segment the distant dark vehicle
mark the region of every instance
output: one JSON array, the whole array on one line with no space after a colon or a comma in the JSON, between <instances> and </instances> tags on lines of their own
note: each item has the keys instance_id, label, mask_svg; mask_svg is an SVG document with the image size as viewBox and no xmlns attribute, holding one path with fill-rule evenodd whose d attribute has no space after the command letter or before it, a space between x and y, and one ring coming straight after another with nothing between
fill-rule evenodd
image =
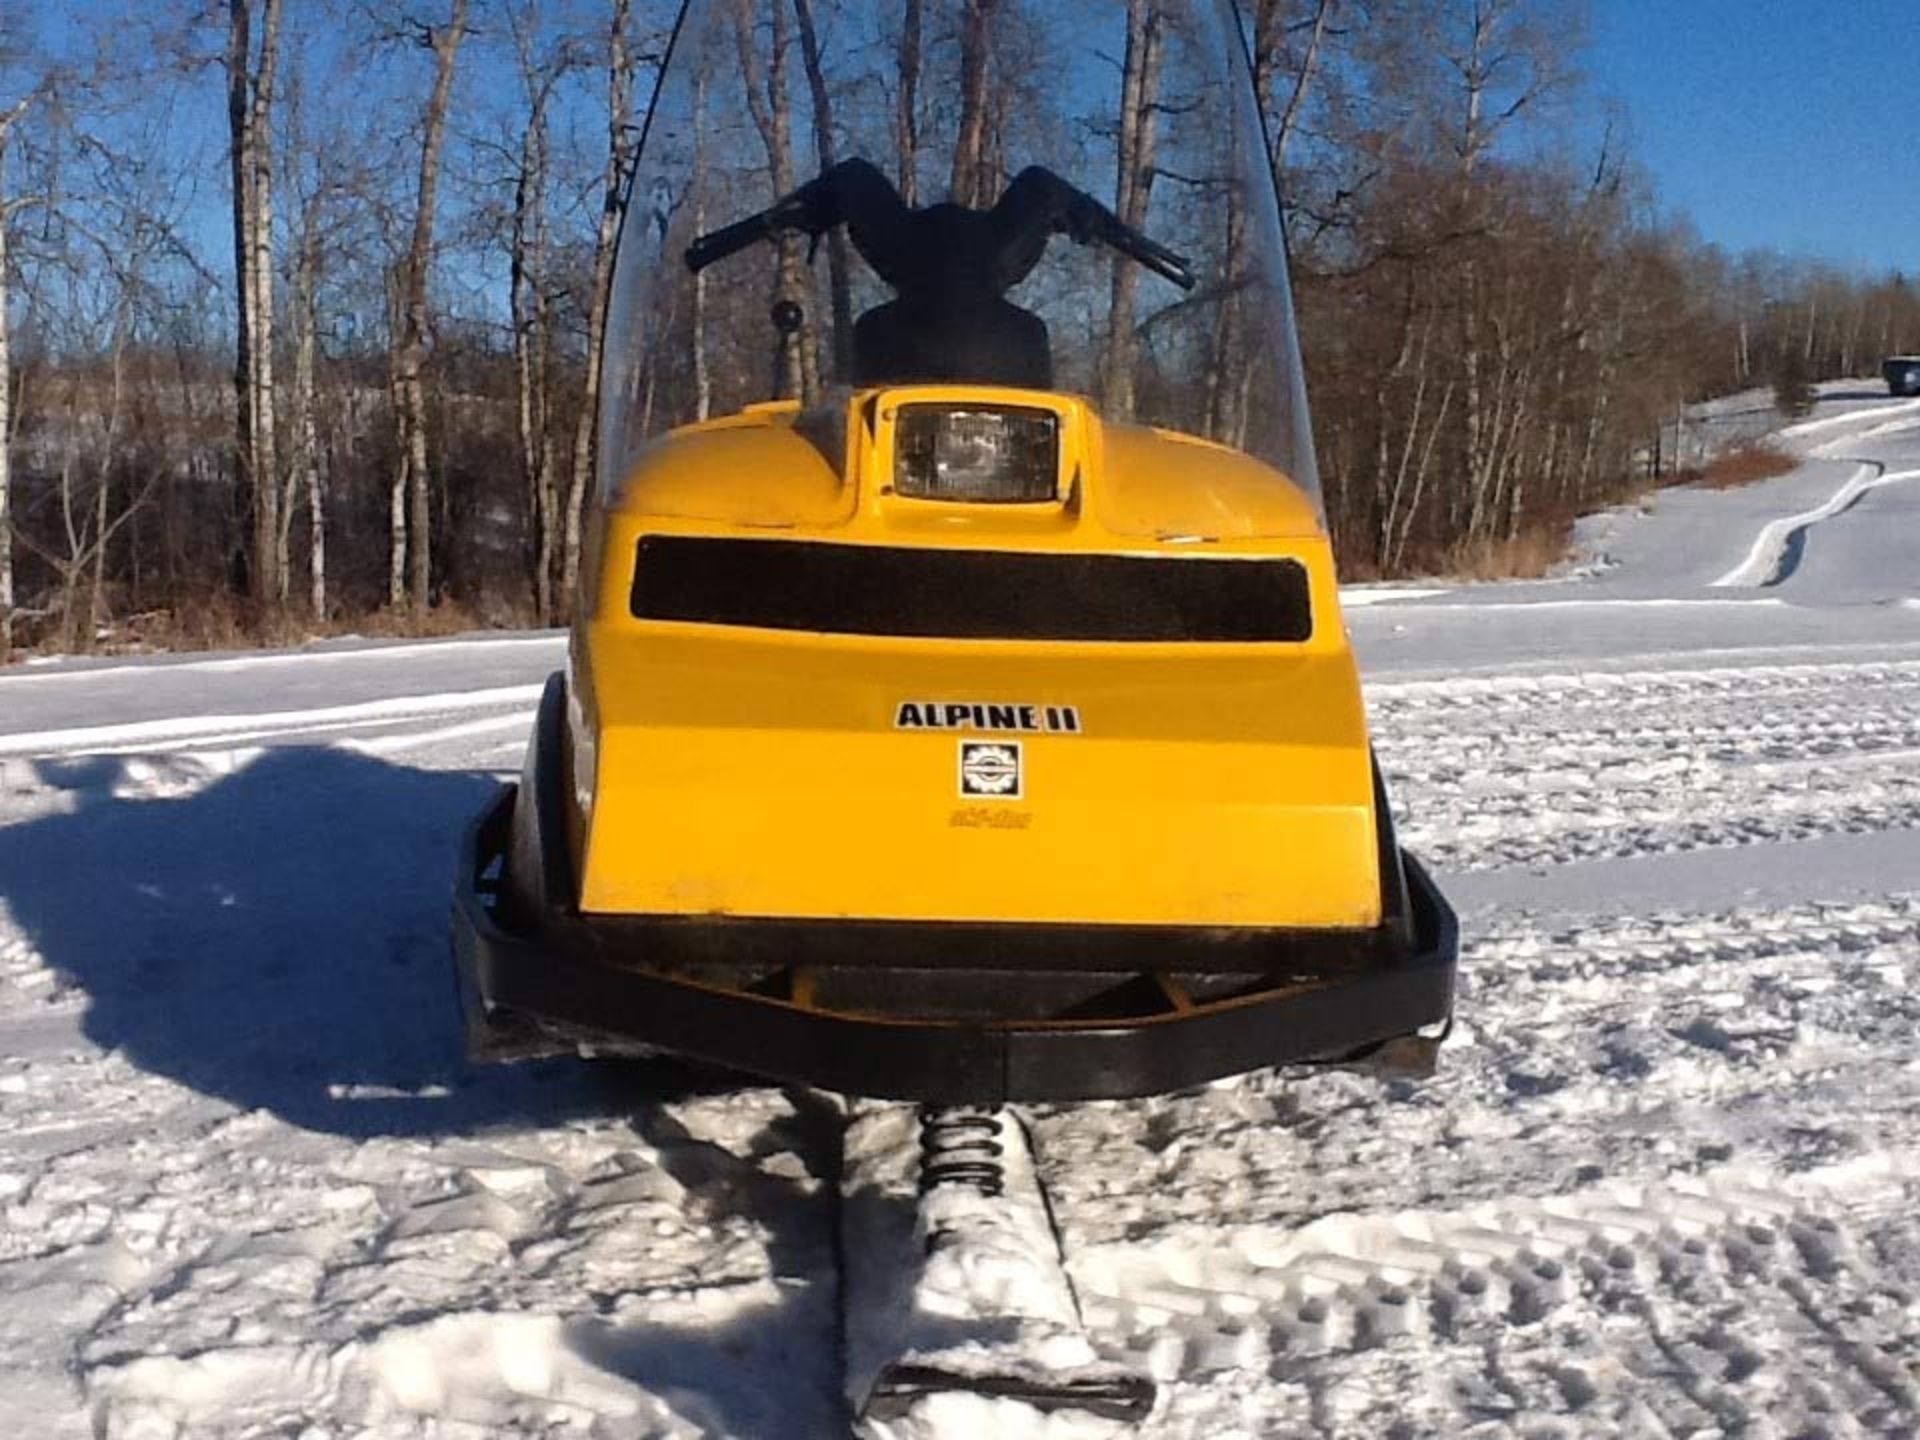
<instances>
[{"instance_id":1,"label":"distant dark vehicle","mask_svg":"<svg viewBox=\"0 0 1920 1440\"><path fill-rule=\"evenodd\" d=\"M1891 396L1909 396L1920 395L1920 355L1889 356L1883 363L1883 374Z\"/></svg>"}]
</instances>

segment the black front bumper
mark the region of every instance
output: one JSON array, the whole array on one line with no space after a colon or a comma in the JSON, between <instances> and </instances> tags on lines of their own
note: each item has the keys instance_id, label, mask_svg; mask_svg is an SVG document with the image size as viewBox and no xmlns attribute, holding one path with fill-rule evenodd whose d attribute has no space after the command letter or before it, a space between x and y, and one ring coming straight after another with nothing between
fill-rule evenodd
<instances>
[{"instance_id":1,"label":"black front bumper","mask_svg":"<svg viewBox=\"0 0 1920 1440\"><path fill-rule=\"evenodd\" d=\"M593 919L553 910L529 924L509 923L501 906L515 791L509 787L469 828L454 896L453 939L471 1054L508 1059L574 1049L667 1051L774 1079L843 1092L943 1104L1102 1099L1165 1093L1278 1063L1332 1063L1404 1070L1428 1067L1450 1014L1459 936L1454 915L1416 859L1404 855L1409 942L1382 943L1386 935L1133 927L907 925L664 918ZM1249 945L1266 946L1265 964L1249 967ZM958 964L956 938L978 958ZM1153 969L1133 968L1150 951Z\"/></svg>"}]
</instances>

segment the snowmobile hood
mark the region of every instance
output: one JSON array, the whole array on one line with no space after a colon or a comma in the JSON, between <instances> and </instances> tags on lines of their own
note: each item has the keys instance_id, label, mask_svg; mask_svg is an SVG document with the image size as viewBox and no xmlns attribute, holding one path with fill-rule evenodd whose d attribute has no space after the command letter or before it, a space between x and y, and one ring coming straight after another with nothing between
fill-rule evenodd
<instances>
[{"instance_id":1,"label":"snowmobile hood","mask_svg":"<svg viewBox=\"0 0 1920 1440\"><path fill-rule=\"evenodd\" d=\"M1269 465L1222 446L1136 425L1107 425L1083 397L1017 387L921 385L858 390L828 416L777 403L671 432L640 452L597 527L593 603L573 642L573 840L581 910L600 913L1367 928L1381 920L1375 801L1358 679L1342 625L1330 549L1312 500ZM1042 427L1046 445L1020 454L1033 488L1018 502L912 494L913 422L961 415L960 468L980 417L1015 415Z\"/></svg>"}]
</instances>

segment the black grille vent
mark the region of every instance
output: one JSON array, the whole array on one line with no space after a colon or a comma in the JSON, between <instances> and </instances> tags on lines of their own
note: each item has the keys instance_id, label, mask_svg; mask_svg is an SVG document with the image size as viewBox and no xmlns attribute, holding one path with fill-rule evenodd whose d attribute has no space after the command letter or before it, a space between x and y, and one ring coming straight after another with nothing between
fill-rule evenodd
<instances>
[{"instance_id":1,"label":"black grille vent","mask_svg":"<svg viewBox=\"0 0 1920 1440\"><path fill-rule=\"evenodd\" d=\"M1163 559L1096 555L867 546L791 541L649 536L641 539L630 607L637 618L817 632L914 637L1100 641L1299 642L1312 635L1307 572L1296 560Z\"/></svg>"}]
</instances>

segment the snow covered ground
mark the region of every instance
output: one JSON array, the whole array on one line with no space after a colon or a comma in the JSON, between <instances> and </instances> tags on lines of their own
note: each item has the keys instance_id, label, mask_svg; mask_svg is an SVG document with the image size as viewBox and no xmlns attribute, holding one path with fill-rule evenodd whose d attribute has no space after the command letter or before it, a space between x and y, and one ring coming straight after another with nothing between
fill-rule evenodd
<instances>
[{"instance_id":1,"label":"snow covered ground","mask_svg":"<svg viewBox=\"0 0 1920 1440\"><path fill-rule=\"evenodd\" d=\"M1920 407L1834 397L1791 438L1804 467L1745 491L1676 493L1585 527L1592 560L1563 581L1380 593L1349 613L1406 840L1434 860L1465 921L1460 1025L1431 1082L1268 1074L1160 1100L1034 1111L1030 1128L1095 1342L1162 1380L1155 1440L1275 1436L1920 1435L1920 478ZM539 681L562 654L555 636L500 636L428 644L30 666L0 678L0 1431L29 1437L816 1437L844 1433L834 1274L841 1103L659 1067L558 1063L477 1073L460 1063L444 948L453 836L518 755Z\"/></svg>"}]
</instances>

